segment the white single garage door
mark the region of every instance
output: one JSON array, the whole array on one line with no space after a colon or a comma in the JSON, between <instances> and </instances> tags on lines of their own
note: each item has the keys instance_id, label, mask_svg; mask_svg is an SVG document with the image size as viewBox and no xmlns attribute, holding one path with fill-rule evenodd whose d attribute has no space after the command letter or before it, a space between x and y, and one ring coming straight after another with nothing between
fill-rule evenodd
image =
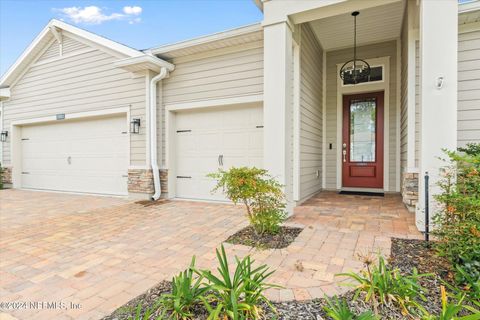
<instances>
[{"instance_id":1,"label":"white single garage door","mask_svg":"<svg viewBox=\"0 0 480 320\"><path fill-rule=\"evenodd\" d=\"M220 168L227 169L231 167L248 166L263 167L263 110L261 106L235 107L188 112L179 112L176 116L176 137L175 141L176 155L176 197L190 199L213 200L226 200L221 192L210 193L216 182L205 176L209 173L216 172Z\"/></svg>"},{"instance_id":2,"label":"white single garage door","mask_svg":"<svg viewBox=\"0 0 480 320\"><path fill-rule=\"evenodd\" d=\"M67 120L46 124L22 127L21 153L22 161L22 188L114 195L127 195L128 147L127 121L125 116L104 118L95 118L79 121Z\"/></svg>"}]
</instances>

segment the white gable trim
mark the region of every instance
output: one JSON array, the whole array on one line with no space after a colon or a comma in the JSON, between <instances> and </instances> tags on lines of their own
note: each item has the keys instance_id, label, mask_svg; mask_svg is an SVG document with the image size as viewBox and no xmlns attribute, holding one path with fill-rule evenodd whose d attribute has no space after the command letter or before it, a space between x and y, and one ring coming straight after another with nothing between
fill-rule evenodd
<instances>
[{"instance_id":1,"label":"white gable trim","mask_svg":"<svg viewBox=\"0 0 480 320\"><path fill-rule=\"evenodd\" d=\"M82 29L73 26L61 21L53 19L48 24L32 42L16 61L0 79L0 85L11 86L37 58L39 51L43 51L41 47L45 45L44 41L48 41L48 37L55 39L55 35L52 34L52 29L59 31L65 31L74 38L78 38L105 48L114 53L119 57L126 58L131 58L145 56L146 54L138 50L136 50L124 45L97 35Z\"/></svg>"},{"instance_id":2,"label":"white gable trim","mask_svg":"<svg viewBox=\"0 0 480 320\"><path fill-rule=\"evenodd\" d=\"M49 24L66 31L79 36L83 38L99 44L113 50L128 56L132 57L144 55L142 52L119 43L95 34L79 28L73 26L61 21L53 19Z\"/></svg>"},{"instance_id":3,"label":"white gable trim","mask_svg":"<svg viewBox=\"0 0 480 320\"><path fill-rule=\"evenodd\" d=\"M7 82L11 82L13 80L12 77L13 72L19 68L21 64L25 61L28 56L31 55L34 48L38 46L42 39L45 38L50 31L49 26L46 26L41 32L30 44L27 48L11 67L10 67L0 80L0 85L6 85ZM51 44L50 42L49 45Z\"/></svg>"}]
</instances>

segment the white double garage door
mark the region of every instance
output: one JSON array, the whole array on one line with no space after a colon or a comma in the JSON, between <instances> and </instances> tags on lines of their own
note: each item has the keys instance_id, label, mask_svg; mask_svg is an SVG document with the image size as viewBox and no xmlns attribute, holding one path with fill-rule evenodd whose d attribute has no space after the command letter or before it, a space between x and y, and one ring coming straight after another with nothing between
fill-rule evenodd
<instances>
[{"instance_id":1,"label":"white double garage door","mask_svg":"<svg viewBox=\"0 0 480 320\"><path fill-rule=\"evenodd\" d=\"M74 121L70 120L22 127L21 144L21 184L22 188L99 194L116 195L128 195L129 140L128 122L125 116L115 116ZM175 136L171 137L173 145L174 163L171 169L175 180L175 196L179 198L211 200L224 200L222 193L211 194L215 182L206 175L221 168L226 169L233 166L250 166L263 167L263 111L261 106L241 106L238 107L203 109L192 111L177 112L175 119Z\"/></svg>"},{"instance_id":2,"label":"white double garage door","mask_svg":"<svg viewBox=\"0 0 480 320\"><path fill-rule=\"evenodd\" d=\"M84 120L65 120L35 125L23 126L21 130L21 186L28 189L35 189L111 195L127 195L128 166L129 162L128 153L128 125L126 115L104 118L91 118Z\"/></svg>"}]
</instances>

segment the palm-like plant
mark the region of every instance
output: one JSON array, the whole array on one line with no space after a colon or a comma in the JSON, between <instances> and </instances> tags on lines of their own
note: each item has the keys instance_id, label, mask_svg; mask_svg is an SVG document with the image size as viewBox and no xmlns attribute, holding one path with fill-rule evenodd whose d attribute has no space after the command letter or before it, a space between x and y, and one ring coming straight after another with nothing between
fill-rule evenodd
<instances>
[{"instance_id":1,"label":"palm-like plant","mask_svg":"<svg viewBox=\"0 0 480 320\"><path fill-rule=\"evenodd\" d=\"M336 297L332 299L325 297L327 304L324 308L328 316L335 320L374 320L379 319L370 311L363 312L359 315L355 315L351 310L345 301L345 300L341 299L341 300Z\"/></svg>"},{"instance_id":2,"label":"palm-like plant","mask_svg":"<svg viewBox=\"0 0 480 320\"><path fill-rule=\"evenodd\" d=\"M371 266L370 264L366 264L366 269L359 273L342 273L337 275L351 278L357 282L355 298L363 291L365 294L365 301L371 301L377 315L377 304L380 303L386 305L393 303L399 307L404 315L410 315L413 309L418 309L423 310L422 306L418 303L417 299L427 301L423 293L425 291L418 282L419 277L429 276L432 274L418 274L417 270L414 268L412 275L406 276L402 275L397 267L393 269L388 266L382 256L379 256L378 265Z\"/></svg>"},{"instance_id":3,"label":"palm-like plant","mask_svg":"<svg viewBox=\"0 0 480 320\"><path fill-rule=\"evenodd\" d=\"M253 261L249 255L241 260L236 257L236 268L232 276L231 274L225 250L222 244L221 250L216 250L217 257L220 265L217 270L220 276L215 275L209 270L202 270L198 272L209 282L209 290L213 292L203 300L205 305L210 314L209 319L217 319L223 316L232 319L259 319L263 311L259 305L263 302L273 310L275 310L269 301L264 295L266 289L278 286L266 283L266 279L275 271L270 271L266 265L262 265L258 267L253 267L254 259Z\"/></svg>"},{"instance_id":4,"label":"palm-like plant","mask_svg":"<svg viewBox=\"0 0 480 320\"><path fill-rule=\"evenodd\" d=\"M168 294L164 294L160 300L160 305L164 308L164 312L169 314L168 319L185 320L193 317L191 310L194 305L201 302L201 298L206 292L209 289L202 284L203 278L202 276L195 273L195 256L192 256L191 266L173 278L172 283L172 292Z\"/></svg>"}]
</instances>

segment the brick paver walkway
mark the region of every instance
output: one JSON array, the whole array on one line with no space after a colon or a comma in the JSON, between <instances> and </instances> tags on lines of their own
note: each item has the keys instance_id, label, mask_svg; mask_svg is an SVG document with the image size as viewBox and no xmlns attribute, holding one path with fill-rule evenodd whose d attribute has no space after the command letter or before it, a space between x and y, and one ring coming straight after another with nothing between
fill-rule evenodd
<instances>
[{"instance_id":1,"label":"brick paver walkway","mask_svg":"<svg viewBox=\"0 0 480 320\"><path fill-rule=\"evenodd\" d=\"M116 198L71 195L13 190L2 190L0 194L0 302L61 302L64 309L50 310L3 310L0 319L11 317L22 319L99 319L162 280L167 279L187 266L193 254L197 255L197 266L204 268L216 267L215 248L230 235L246 225L242 208L229 205L175 201L149 206L145 206ZM232 257L252 254L258 263L267 263L277 270L270 281L286 287L268 292L270 298L277 300L304 299L334 294L345 289L338 286L339 279L333 274L345 271L358 270L360 264L355 257L356 252L379 251L389 254L390 237L420 237L414 226L413 215L405 210L398 196L372 197L340 196L334 193L322 193L296 209L294 217L287 224L304 226L304 230L292 245L285 249L256 251L244 246L226 246Z\"/></svg>"}]
</instances>

